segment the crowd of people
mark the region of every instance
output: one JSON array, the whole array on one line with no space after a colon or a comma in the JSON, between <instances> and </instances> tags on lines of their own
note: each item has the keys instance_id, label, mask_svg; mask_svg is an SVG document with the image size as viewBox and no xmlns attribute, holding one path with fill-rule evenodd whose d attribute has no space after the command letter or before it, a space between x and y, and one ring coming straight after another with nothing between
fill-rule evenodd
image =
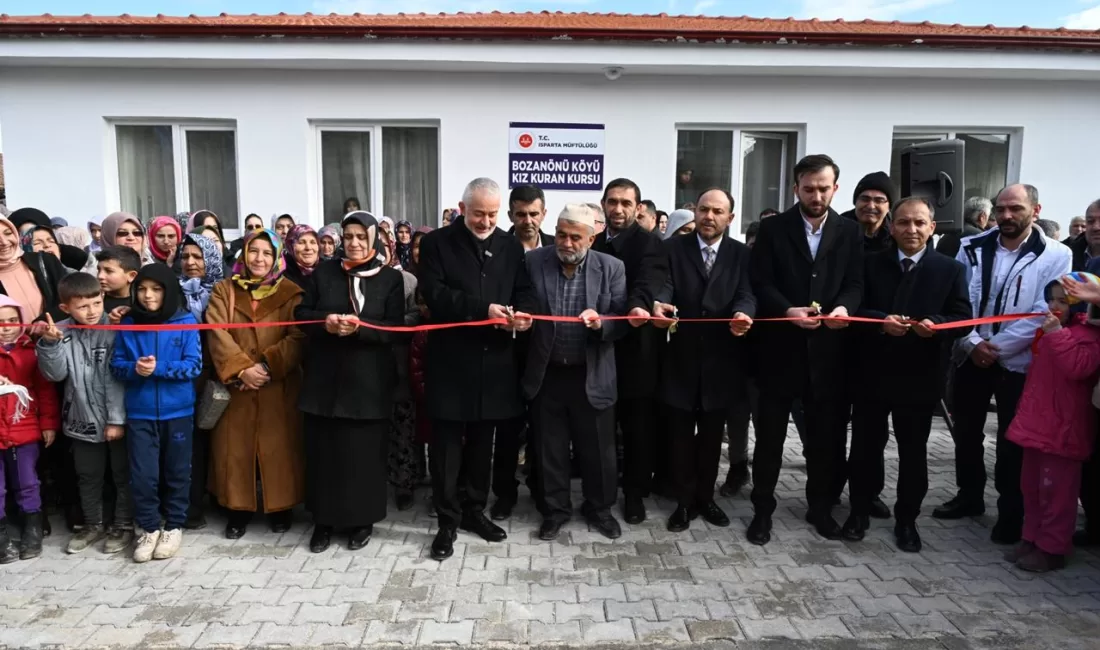
<instances>
[{"instance_id":1,"label":"crowd of people","mask_svg":"<svg viewBox=\"0 0 1100 650\"><path fill-rule=\"evenodd\" d=\"M538 186L516 186L507 198L491 179L474 179L438 230L372 215L349 197L341 222L316 230L287 215L245 217L243 237L227 242L219 216L207 210L143 221L123 211L76 229L26 207L0 220L0 481L7 519L21 529L17 545L0 519L0 564L40 556L51 505L63 508L73 554L103 543L106 554L132 550L134 562L173 557L187 529L204 528L210 503L228 512L225 537L242 538L258 513L276 533L288 531L299 503L313 516L310 551L323 552L341 534L352 551L365 547L391 503L401 511L415 506L414 490L430 475L432 510L439 521L430 556L441 561L453 555L458 529L498 543L517 502L521 445L530 495L543 518L538 537L554 541L574 515L570 479L580 477L586 525L612 540L622 535L615 507L630 526L648 519L645 498L656 492L676 502L667 530L685 532L698 517L719 528L731 525L714 495L734 496L751 481L754 515L744 536L753 545L769 543L789 420L794 419L806 461L806 520L823 538L862 541L873 519L890 519L900 551L922 550L917 524L928 487L927 443L936 413L948 419L955 444L957 494L931 514L949 520L984 514L986 412L995 396L997 520L991 541L1012 546L1005 559L1033 572L1062 568L1073 544L1100 544L1099 484L1091 466L1096 425L1093 395L1100 373L1100 284L1089 265L1100 256L1100 200L1092 204L1065 244L1045 232L1036 188L1011 184L993 198L968 201L964 230L934 239L936 206L921 197L901 197L887 173L868 174L855 187L852 212L833 211L840 170L828 156L813 155L793 167L795 207L758 215L741 242L728 235L736 205L725 189L705 189L666 215L628 178L608 182L600 203L567 203L545 233L546 196ZM900 460L893 511L884 504L884 455L892 420ZM847 485L851 511L842 525L832 515ZM726 438L731 468L719 487L719 461ZM1074 536L1078 495L1089 524ZM513 225L507 233L496 226L503 208ZM749 422L756 435L751 467L748 450ZM420 324L456 324L427 331Z\"/></svg>"}]
</instances>

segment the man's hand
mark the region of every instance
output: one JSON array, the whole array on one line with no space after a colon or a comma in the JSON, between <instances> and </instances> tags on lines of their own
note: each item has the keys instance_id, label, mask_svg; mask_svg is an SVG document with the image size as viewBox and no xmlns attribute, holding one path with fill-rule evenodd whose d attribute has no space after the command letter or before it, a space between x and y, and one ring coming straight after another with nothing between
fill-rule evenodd
<instances>
[{"instance_id":1,"label":"man's hand","mask_svg":"<svg viewBox=\"0 0 1100 650\"><path fill-rule=\"evenodd\" d=\"M329 314L325 320L324 327L327 332L334 335L338 335L340 330L340 315L336 314Z\"/></svg>"},{"instance_id":2,"label":"man's hand","mask_svg":"<svg viewBox=\"0 0 1100 650\"><path fill-rule=\"evenodd\" d=\"M900 316L896 315L888 315L885 320L882 326L885 333L892 336L904 336L910 330L910 325L904 322Z\"/></svg>"},{"instance_id":3,"label":"man's hand","mask_svg":"<svg viewBox=\"0 0 1100 650\"><path fill-rule=\"evenodd\" d=\"M105 437L108 442L119 440L123 438L125 431L123 426L117 425L107 425L104 430Z\"/></svg>"},{"instance_id":4,"label":"man's hand","mask_svg":"<svg viewBox=\"0 0 1100 650\"><path fill-rule=\"evenodd\" d=\"M522 312L514 312L512 315L512 323L505 328L518 332L528 331L532 326L534 321L530 314Z\"/></svg>"},{"instance_id":5,"label":"man's hand","mask_svg":"<svg viewBox=\"0 0 1100 650\"><path fill-rule=\"evenodd\" d=\"M834 330L848 327L849 323L848 321L838 320L825 320L824 322L827 327ZM849 314L846 307L838 306L828 315L831 317L836 318L840 317L845 318L849 316Z\"/></svg>"},{"instance_id":6,"label":"man's hand","mask_svg":"<svg viewBox=\"0 0 1100 650\"><path fill-rule=\"evenodd\" d=\"M930 338L935 335L934 323L928 319L924 319L916 323L912 324L912 330L919 336L923 338Z\"/></svg>"},{"instance_id":7,"label":"man's hand","mask_svg":"<svg viewBox=\"0 0 1100 650\"><path fill-rule=\"evenodd\" d=\"M601 328L602 324L599 314L593 309L587 309L581 313L579 317L586 327L593 330L598 330Z\"/></svg>"},{"instance_id":8,"label":"man's hand","mask_svg":"<svg viewBox=\"0 0 1100 650\"><path fill-rule=\"evenodd\" d=\"M246 369L241 373L240 378L241 382L250 389L257 390L270 382L270 376L260 363Z\"/></svg>"},{"instance_id":9,"label":"man's hand","mask_svg":"<svg viewBox=\"0 0 1100 650\"><path fill-rule=\"evenodd\" d=\"M977 344L971 352L971 359L974 364L979 367L985 368L989 367L999 359L999 347L987 341L983 341Z\"/></svg>"},{"instance_id":10,"label":"man's hand","mask_svg":"<svg viewBox=\"0 0 1100 650\"><path fill-rule=\"evenodd\" d=\"M1048 313L1041 326L1044 333L1051 333L1062 329L1061 321L1059 316L1053 313Z\"/></svg>"},{"instance_id":11,"label":"man's hand","mask_svg":"<svg viewBox=\"0 0 1100 650\"><path fill-rule=\"evenodd\" d=\"M42 430L42 437L44 442L44 446L48 448L54 443L56 436L56 432L53 430Z\"/></svg>"},{"instance_id":12,"label":"man's hand","mask_svg":"<svg viewBox=\"0 0 1100 650\"><path fill-rule=\"evenodd\" d=\"M1100 285L1079 282L1067 277L1062 282L1067 294L1084 302L1095 304L1100 304Z\"/></svg>"},{"instance_id":13,"label":"man's hand","mask_svg":"<svg viewBox=\"0 0 1100 650\"><path fill-rule=\"evenodd\" d=\"M731 333L735 336L742 336L748 332L751 327L753 322L751 318L742 312L737 312L734 315L730 323L730 327Z\"/></svg>"},{"instance_id":14,"label":"man's hand","mask_svg":"<svg viewBox=\"0 0 1100 650\"><path fill-rule=\"evenodd\" d=\"M512 318L512 314L508 307L493 303L489 306L488 313L488 318L493 320L500 319L505 319L510 321Z\"/></svg>"},{"instance_id":15,"label":"man's hand","mask_svg":"<svg viewBox=\"0 0 1100 650\"><path fill-rule=\"evenodd\" d=\"M636 328L645 325L650 319L651 315L649 311L639 307L635 307L628 312L628 321L631 326Z\"/></svg>"},{"instance_id":16,"label":"man's hand","mask_svg":"<svg viewBox=\"0 0 1100 650\"><path fill-rule=\"evenodd\" d=\"M359 325L355 316L349 315L343 315L338 317L337 335L343 337L352 335L359 329Z\"/></svg>"},{"instance_id":17,"label":"man's hand","mask_svg":"<svg viewBox=\"0 0 1100 650\"><path fill-rule=\"evenodd\" d=\"M135 372L140 376L149 378L155 370L156 364L156 360L154 356L148 356L144 357L140 357L135 365Z\"/></svg>"},{"instance_id":18,"label":"man's hand","mask_svg":"<svg viewBox=\"0 0 1100 650\"><path fill-rule=\"evenodd\" d=\"M812 307L793 307L787 310L786 315L788 318L799 319L793 321L793 324L803 329L812 330L819 328L822 321L810 317L818 315L818 311Z\"/></svg>"},{"instance_id":19,"label":"man's hand","mask_svg":"<svg viewBox=\"0 0 1100 650\"><path fill-rule=\"evenodd\" d=\"M46 317L46 326L41 334L41 338L53 342L58 342L63 338L63 334L53 320L51 315L47 312Z\"/></svg>"},{"instance_id":20,"label":"man's hand","mask_svg":"<svg viewBox=\"0 0 1100 650\"><path fill-rule=\"evenodd\" d=\"M117 325L121 323L122 318L131 311L129 306L119 306L109 312L108 317L109 323L113 325Z\"/></svg>"},{"instance_id":21,"label":"man's hand","mask_svg":"<svg viewBox=\"0 0 1100 650\"><path fill-rule=\"evenodd\" d=\"M673 325L677 320L676 316L677 308L673 305L656 301L655 300L653 314L654 319L653 322L654 326L663 329L667 329Z\"/></svg>"}]
</instances>

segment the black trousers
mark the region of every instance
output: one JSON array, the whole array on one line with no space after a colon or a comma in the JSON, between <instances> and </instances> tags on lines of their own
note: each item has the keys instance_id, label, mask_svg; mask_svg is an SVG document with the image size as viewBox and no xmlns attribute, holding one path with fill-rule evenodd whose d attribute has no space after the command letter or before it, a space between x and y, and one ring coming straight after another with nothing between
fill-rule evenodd
<instances>
[{"instance_id":1,"label":"black trousers","mask_svg":"<svg viewBox=\"0 0 1100 650\"><path fill-rule=\"evenodd\" d=\"M668 407L669 438L668 455L675 492L679 506L688 508L713 501L713 492L718 475L723 429L730 410L724 409L705 411L700 408L690 411Z\"/></svg>"},{"instance_id":2,"label":"black trousers","mask_svg":"<svg viewBox=\"0 0 1100 650\"><path fill-rule=\"evenodd\" d=\"M880 401L860 401L853 406L851 454L848 461L851 510L852 515L866 516L870 513L871 500L881 492L883 478L882 461L889 434L888 419L892 416L894 434L898 446L899 466L896 501L894 511L898 523L911 523L916 520L928 488L927 443L930 434L935 404L913 405L893 404Z\"/></svg>"},{"instance_id":3,"label":"black trousers","mask_svg":"<svg viewBox=\"0 0 1100 650\"><path fill-rule=\"evenodd\" d=\"M500 422L496 428L494 442L492 473L492 491L497 499L514 504L518 498L518 487L519 483L516 477L518 468L518 456L524 432L528 425L528 417L525 415Z\"/></svg>"},{"instance_id":4,"label":"black trousers","mask_svg":"<svg viewBox=\"0 0 1100 650\"><path fill-rule=\"evenodd\" d=\"M585 389L586 370L583 365L566 367L549 365L539 392L531 403L532 441L536 450L536 480L542 497L543 515L562 523L572 516L570 493L571 463L570 446L580 463L584 501L581 511L587 516L611 511L617 496L614 427L614 412L612 408L596 409L589 402Z\"/></svg>"},{"instance_id":5,"label":"black trousers","mask_svg":"<svg viewBox=\"0 0 1100 650\"><path fill-rule=\"evenodd\" d=\"M623 471L623 490L626 497L646 498L650 494L656 462L658 448L656 444L657 409L653 397L620 399L616 408L617 419L622 430L624 454Z\"/></svg>"},{"instance_id":6,"label":"black trousers","mask_svg":"<svg viewBox=\"0 0 1100 650\"><path fill-rule=\"evenodd\" d=\"M1022 526L1023 506L1020 478L1022 462L1022 448L1004 438L1014 415L1025 383L1026 375L1009 371L996 364L989 368L979 368L968 358L956 371L954 387L953 412L955 423L953 435L956 460L956 478L960 498L982 501L987 478L984 454L984 430L990 398L995 396L998 422L996 443L995 486L999 495L997 504L1000 520Z\"/></svg>"},{"instance_id":7,"label":"black trousers","mask_svg":"<svg viewBox=\"0 0 1100 650\"><path fill-rule=\"evenodd\" d=\"M188 514L188 518L198 518L203 516L205 499L208 492L207 488L210 457L210 431L206 430L195 429L192 442L191 477L190 497Z\"/></svg>"},{"instance_id":8,"label":"black trousers","mask_svg":"<svg viewBox=\"0 0 1100 650\"><path fill-rule=\"evenodd\" d=\"M70 439L84 517L86 526L102 526L109 521L115 526L129 529L133 520L133 506L130 489L130 472L126 439L122 439L109 442L95 443ZM105 516L104 486L109 483L114 486L113 516Z\"/></svg>"},{"instance_id":9,"label":"black trousers","mask_svg":"<svg viewBox=\"0 0 1100 650\"><path fill-rule=\"evenodd\" d=\"M493 421L465 422L435 419L432 423L432 438L430 446L430 468L434 502L440 526L459 526L463 513L482 512L486 506L490 483L494 431L498 423Z\"/></svg>"},{"instance_id":10,"label":"black trousers","mask_svg":"<svg viewBox=\"0 0 1100 650\"><path fill-rule=\"evenodd\" d=\"M804 455L806 459L807 475L806 495L810 511L814 513L829 513L836 497L833 493L837 458L838 421L842 421L841 400L815 394L808 384L802 391L801 398L805 418L804 441ZM765 386L761 386L753 463L753 489L751 497L757 516L771 516L777 505L774 493L782 465L785 441L793 403L799 395Z\"/></svg>"},{"instance_id":11,"label":"black trousers","mask_svg":"<svg viewBox=\"0 0 1100 650\"><path fill-rule=\"evenodd\" d=\"M1080 501L1086 517L1086 529L1091 533L1100 535L1100 446L1097 446L1094 450L1091 458L1083 465L1080 497Z\"/></svg>"},{"instance_id":12,"label":"black trousers","mask_svg":"<svg viewBox=\"0 0 1100 650\"><path fill-rule=\"evenodd\" d=\"M757 418L759 391L754 380L750 379L746 384L743 393L735 397L733 405L729 408L726 423L729 443L728 452L731 474L735 465L748 462L748 441L750 420L755 422Z\"/></svg>"}]
</instances>

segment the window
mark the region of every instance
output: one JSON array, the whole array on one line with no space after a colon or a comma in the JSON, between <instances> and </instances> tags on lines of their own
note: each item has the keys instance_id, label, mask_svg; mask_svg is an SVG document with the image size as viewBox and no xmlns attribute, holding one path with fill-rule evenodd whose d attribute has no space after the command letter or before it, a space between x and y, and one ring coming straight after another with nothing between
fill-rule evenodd
<instances>
[{"instance_id":1,"label":"window","mask_svg":"<svg viewBox=\"0 0 1100 650\"><path fill-rule=\"evenodd\" d=\"M119 203L122 210L133 213L147 223L156 216L201 209L208 209L218 214L225 229L238 229L239 211L237 185L235 130L221 126L166 124L115 124L115 150L118 171Z\"/></svg>"},{"instance_id":2,"label":"window","mask_svg":"<svg viewBox=\"0 0 1100 650\"><path fill-rule=\"evenodd\" d=\"M1018 170L1011 147L1015 141L1010 133L978 130L956 131L937 131L921 132L917 130L913 132L895 132L893 137L890 176L897 181L901 179L900 156L906 147L916 144L947 139L961 139L965 144L964 176L966 184L965 198L977 196L991 198L1002 188L1018 176Z\"/></svg>"},{"instance_id":3,"label":"window","mask_svg":"<svg viewBox=\"0 0 1100 650\"><path fill-rule=\"evenodd\" d=\"M736 201L735 212L740 215L740 232L744 233L748 225L758 220L760 212L767 209L783 210L791 204L791 192L787 191L789 167L796 156L797 132L768 129L705 129L681 128L678 132L674 209L696 201L699 193L714 186L729 191Z\"/></svg>"},{"instance_id":4,"label":"window","mask_svg":"<svg viewBox=\"0 0 1100 650\"><path fill-rule=\"evenodd\" d=\"M415 226L436 225L439 212L439 174L438 129L433 126L395 126L323 127L319 128L322 215L325 223L339 222L344 214L343 207L347 198L356 197L362 209L398 220L408 220Z\"/></svg>"}]
</instances>

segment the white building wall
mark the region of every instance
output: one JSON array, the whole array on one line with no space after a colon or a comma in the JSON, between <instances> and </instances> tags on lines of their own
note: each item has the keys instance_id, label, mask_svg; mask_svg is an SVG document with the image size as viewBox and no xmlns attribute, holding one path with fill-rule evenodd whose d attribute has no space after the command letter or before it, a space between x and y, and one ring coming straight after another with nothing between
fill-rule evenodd
<instances>
[{"instance_id":1,"label":"white building wall","mask_svg":"<svg viewBox=\"0 0 1100 650\"><path fill-rule=\"evenodd\" d=\"M1019 180L1039 186L1045 216L1066 224L1097 196L1095 153L1100 149L1100 87L1091 82L840 77L818 78L743 76L624 76L613 83L597 75L427 72L31 68L0 70L0 121L3 125L8 204L11 208L32 205L72 220L113 211L117 182L110 156L110 118L216 119L236 121L240 214L290 212L320 225L313 120L426 122L440 125L441 205L456 205L465 182L482 174L506 182L509 121L593 122L606 124L605 180L628 175L662 208L670 209L674 193L677 125L791 125L800 127L799 153L829 153L842 169L837 209L849 209L853 185L864 173L888 169L894 127L994 127L1018 130ZM547 201L552 214L565 202L598 200L598 193L550 192Z\"/></svg>"}]
</instances>

